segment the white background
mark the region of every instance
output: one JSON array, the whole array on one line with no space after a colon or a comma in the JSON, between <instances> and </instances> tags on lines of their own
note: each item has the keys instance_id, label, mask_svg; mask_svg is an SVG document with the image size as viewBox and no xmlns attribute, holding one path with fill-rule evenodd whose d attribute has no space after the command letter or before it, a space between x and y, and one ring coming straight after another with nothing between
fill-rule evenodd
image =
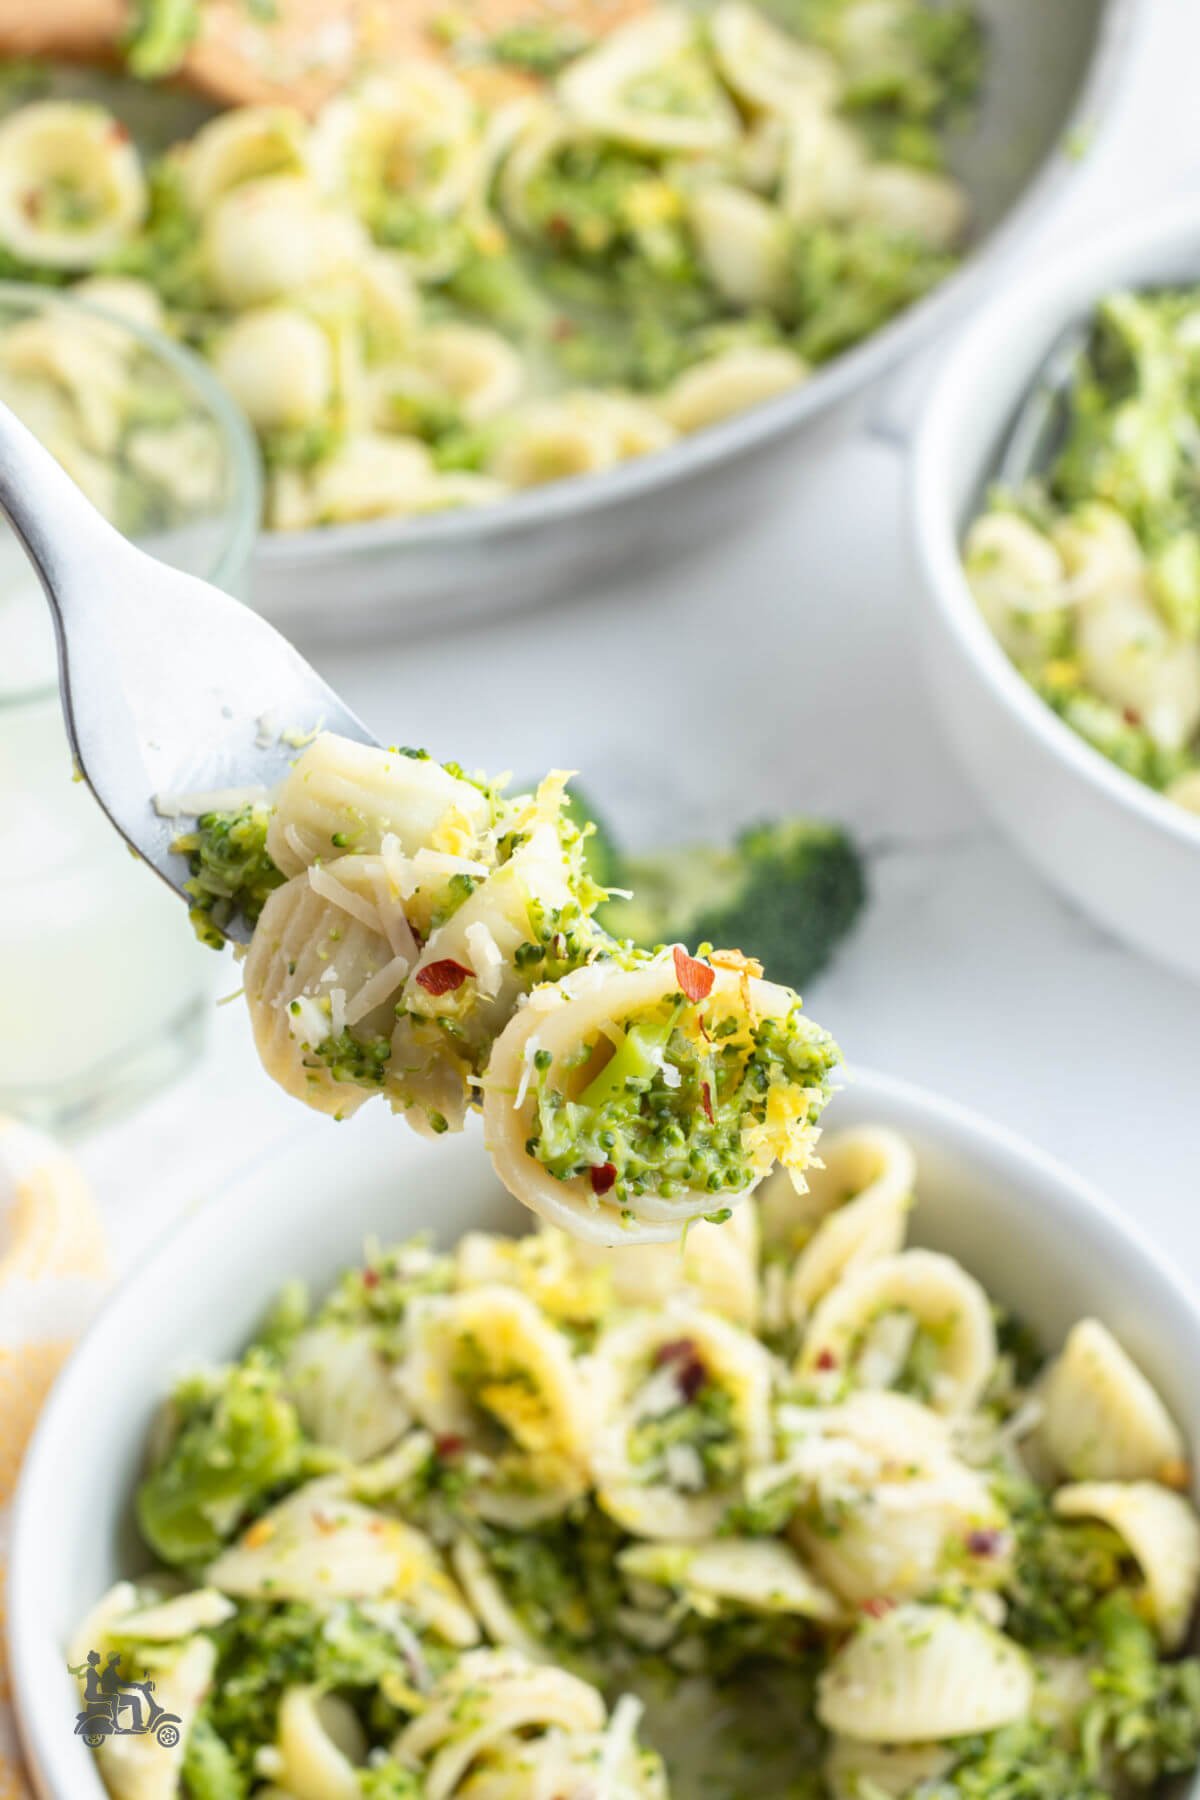
<instances>
[{"instance_id":1,"label":"white background","mask_svg":"<svg viewBox=\"0 0 1200 1800\"><path fill-rule=\"evenodd\" d=\"M383 739L419 744L469 765L533 775L552 765L578 768L597 803L630 845L727 832L757 816L808 809L847 821L869 851L872 898L864 923L833 969L804 996L809 1010L836 1034L848 1058L935 1088L1013 1127L1109 1189L1194 1277L1200 1273L1200 990L1138 959L1058 900L997 835L951 761L930 710L913 647L914 590L905 564L903 455L860 428L794 449L795 480L787 504L737 540L666 573L538 612L407 644L322 655L322 670ZM82 1147L126 1263L181 1209L199 1202L255 1149L277 1137L340 1129L352 1157L355 1129L307 1116L258 1073L240 1004L218 1013L207 1063L139 1113ZM1075 192L1045 231L1059 244L1200 179L1200 123L1194 89L1200 61L1200 0L1146 0L1150 20L1110 128L1088 153Z\"/></svg>"}]
</instances>

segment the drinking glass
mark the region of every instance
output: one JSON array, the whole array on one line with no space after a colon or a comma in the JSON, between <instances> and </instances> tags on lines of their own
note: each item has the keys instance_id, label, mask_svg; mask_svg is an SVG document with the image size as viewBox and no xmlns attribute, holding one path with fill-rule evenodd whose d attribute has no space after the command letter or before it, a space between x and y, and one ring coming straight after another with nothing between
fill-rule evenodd
<instances>
[{"instance_id":1,"label":"drinking glass","mask_svg":"<svg viewBox=\"0 0 1200 1800\"><path fill-rule=\"evenodd\" d=\"M19 543L0 523L0 1110L66 1133L78 1133L161 1085L199 1052L212 1002L218 960L194 940L180 900L126 848L73 769L58 698L55 647L48 609ZM0 399L17 411L112 521L151 553L243 597L260 504L258 458L248 425L200 361L154 331L101 307L39 288L0 282Z\"/></svg>"}]
</instances>

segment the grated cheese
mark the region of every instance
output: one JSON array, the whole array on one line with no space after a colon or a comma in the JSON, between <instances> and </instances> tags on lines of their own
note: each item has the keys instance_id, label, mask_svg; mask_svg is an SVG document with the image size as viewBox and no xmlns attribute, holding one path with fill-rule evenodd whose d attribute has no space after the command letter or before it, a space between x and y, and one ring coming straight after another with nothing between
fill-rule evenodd
<instances>
[{"instance_id":1,"label":"grated cheese","mask_svg":"<svg viewBox=\"0 0 1200 1800\"><path fill-rule=\"evenodd\" d=\"M476 977L477 993L482 1000L493 1000L499 994L505 965L505 960L493 935L485 921L476 921L467 927L465 938Z\"/></svg>"},{"instance_id":2,"label":"grated cheese","mask_svg":"<svg viewBox=\"0 0 1200 1800\"><path fill-rule=\"evenodd\" d=\"M270 797L266 787L259 785L194 792L175 795L160 793L152 797L156 813L163 818L197 817L208 812L240 811L244 806L266 803Z\"/></svg>"},{"instance_id":3,"label":"grated cheese","mask_svg":"<svg viewBox=\"0 0 1200 1800\"><path fill-rule=\"evenodd\" d=\"M524 1103L532 1077L535 1058L540 1047L538 1037L534 1033L526 1042L523 1053L521 1077L514 1103L514 1110L520 1110Z\"/></svg>"},{"instance_id":4,"label":"grated cheese","mask_svg":"<svg viewBox=\"0 0 1200 1800\"><path fill-rule=\"evenodd\" d=\"M383 930L377 909L367 900L355 893L319 864L308 868L308 878L313 891L378 934L383 935Z\"/></svg>"},{"instance_id":5,"label":"grated cheese","mask_svg":"<svg viewBox=\"0 0 1200 1800\"><path fill-rule=\"evenodd\" d=\"M386 1001L401 985L411 965L409 959L403 955L396 955L364 983L357 994L345 1007L345 1023L349 1026L355 1025L377 1006Z\"/></svg>"}]
</instances>

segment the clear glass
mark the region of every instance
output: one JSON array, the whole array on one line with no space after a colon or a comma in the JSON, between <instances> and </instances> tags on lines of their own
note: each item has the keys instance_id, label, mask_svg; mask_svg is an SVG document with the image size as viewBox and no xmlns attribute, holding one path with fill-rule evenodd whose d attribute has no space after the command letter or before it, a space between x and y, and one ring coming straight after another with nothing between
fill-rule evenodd
<instances>
[{"instance_id":1,"label":"clear glass","mask_svg":"<svg viewBox=\"0 0 1200 1800\"><path fill-rule=\"evenodd\" d=\"M81 1132L163 1084L199 1053L221 964L193 938L180 900L128 851L74 772L59 705L54 641L46 604L32 570L12 534L0 523L0 1111L70 1134ZM96 307L33 288L0 283L0 400L14 408L121 529L156 556L242 596L261 505L257 454L249 428L200 361L166 340Z\"/></svg>"}]
</instances>

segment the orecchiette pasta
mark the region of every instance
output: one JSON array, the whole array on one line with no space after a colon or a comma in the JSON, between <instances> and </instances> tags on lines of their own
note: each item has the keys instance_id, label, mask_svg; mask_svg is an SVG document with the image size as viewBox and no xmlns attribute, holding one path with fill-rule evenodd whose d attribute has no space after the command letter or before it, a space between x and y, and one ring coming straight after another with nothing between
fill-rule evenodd
<instances>
[{"instance_id":1,"label":"orecchiette pasta","mask_svg":"<svg viewBox=\"0 0 1200 1800\"><path fill-rule=\"evenodd\" d=\"M738 115L699 52L695 23L682 8L664 5L614 32L604 43L572 64L558 82L558 96L569 117L621 141L643 148L690 152L720 151L735 142Z\"/></svg>"},{"instance_id":2,"label":"orecchiette pasta","mask_svg":"<svg viewBox=\"0 0 1200 1800\"><path fill-rule=\"evenodd\" d=\"M594 1351L590 1396L596 1421L591 1463L600 1506L629 1530L654 1539L700 1540L713 1536L746 1471L769 1456L771 1367L764 1349L752 1336L720 1318L683 1303L653 1314L636 1314L606 1331Z\"/></svg>"},{"instance_id":3,"label":"orecchiette pasta","mask_svg":"<svg viewBox=\"0 0 1200 1800\"><path fill-rule=\"evenodd\" d=\"M773 399L804 380L809 370L794 352L782 348L746 346L722 352L684 372L664 394L659 404L664 418L680 432L690 432L715 423L747 407Z\"/></svg>"},{"instance_id":4,"label":"orecchiette pasta","mask_svg":"<svg viewBox=\"0 0 1200 1800\"><path fill-rule=\"evenodd\" d=\"M836 1391L844 1382L871 1388L909 1387L940 1413L968 1412L978 1401L995 1364L996 1344L991 1312L985 1291L952 1259L929 1251L913 1250L865 1264L846 1277L818 1305L806 1330L798 1371Z\"/></svg>"},{"instance_id":5,"label":"orecchiette pasta","mask_svg":"<svg viewBox=\"0 0 1200 1800\"><path fill-rule=\"evenodd\" d=\"M1055 1511L1068 1518L1089 1517L1103 1520L1124 1540L1142 1572L1152 1616L1161 1640L1166 1649L1177 1649L1184 1638L1200 1592L1200 1522L1192 1505L1184 1497L1151 1481L1108 1482L1092 1481L1060 1488L1054 1497Z\"/></svg>"},{"instance_id":6,"label":"orecchiette pasta","mask_svg":"<svg viewBox=\"0 0 1200 1800\"><path fill-rule=\"evenodd\" d=\"M29 105L9 115L0 125L0 243L22 261L55 270L89 270L120 250L141 224L147 208L147 190L139 159L126 128L100 105L49 100Z\"/></svg>"},{"instance_id":7,"label":"orecchiette pasta","mask_svg":"<svg viewBox=\"0 0 1200 1800\"><path fill-rule=\"evenodd\" d=\"M297 110L283 106L248 106L219 114L201 128L180 155L185 192L196 213L205 213L229 190L245 182L275 175L304 175L310 172L306 120Z\"/></svg>"},{"instance_id":8,"label":"orecchiette pasta","mask_svg":"<svg viewBox=\"0 0 1200 1800\"><path fill-rule=\"evenodd\" d=\"M1186 1450L1181 1433L1154 1388L1103 1324L1090 1318L1074 1325L1059 1356L1052 1362L1039 1389L1041 1417L1036 1434L1037 1445L1060 1474L1074 1481L1128 1481L1151 1479L1178 1484L1181 1474L1186 1480Z\"/></svg>"},{"instance_id":9,"label":"orecchiette pasta","mask_svg":"<svg viewBox=\"0 0 1200 1800\"><path fill-rule=\"evenodd\" d=\"M329 337L316 321L290 306L269 305L243 313L223 334L212 356L219 376L255 426L265 430L303 426L318 421L329 405L334 387L334 359Z\"/></svg>"},{"instance_id":10,"label":"orecchiette pasta","mask_svg":"<svg viewBox=\"0 0 1200 1800\"><path fill-rule=\"evenodd\" d=\"M740 0L723 0L713 15L711 29L714 48L723 75L738 97L748 105L786 115L809 106L832 107L837 100L842 83L835 59L823 50L800 42L771 23L757 8Z\"/></svg>"},{"instance_id":11,"label":"orecchiette pasta","mask_svg":"<svg viewBox=\"0 0 1200 1800\"><path fill-rule=\"evenodd\" d=\"M115 1800L173 1800L215 1772L230 1791L271 1800L638 1800L803 1792L814 1800L950 1800L1024 1793L1032 1778L1053 1800L1151 1800L1159 1772L1200 1766L1200 1658L1179 1656L1200 1590L1200 1516L1180 1491L1144 1477L1058 1484L1044 1429L1069 1417L1094 1438L1098 1466L1135 1466L1157 1451L1146 1379L1105 1334L1095 1371L1086 1354L1100 1327L1086 1319L1045 1372L1024 1329L996 1307L1002 1355L959 1357L958 1330L977 1336L975 1284L949 1257L922 1249L826 1270L809 1330L847 1293L846 1327L856 1345L866 1278L875 1303L911 1305L958 1386L940 1394L841 1383L827 1396L813 1386L832 1370L787 1367L796 1326L773 1320L756 1290L874 1190L908 1211L915 1175L911 1146L886 1127L863 1125L835 1136L807 1194L759 1190L727 1224L699 1224L683 1244L607 1251L542 1226L517 1239L479 1230L440 1250L424 1239L378 1247L316 1300L289 1283L241 1361L183 1376L155 1428L135 1516L166 1571L118 1583L91 1608L67 1650L85 1693L84 1725L108 1718L89 1671L114 1668L126 1694L153 1696L179 1716L166 1745L100 1729L99 1768ZM325 866L320 847L348 791L360 794L363 829L393 840L376 752L332 785L336 764L318 739L297 762L293 802L301 807L307 756L314 785L298 883ZM541 824L552 805L549 788L453 822L500 871ZM425 771L423 837L443 828L461 776ZM1184 1461L1162 1473L1183 1485Z\"/></svg>"},{"instance_id":12,"label":"orecchiette pasta","mask_svg":"<svg viewBox=\"0 0 1200 1800\"><path fill-rule=\"evenodd\" d=\"M923 1744L990 1730L1026 1718L1033 1700L1033 1675L1027 1657L1000 1633L970 1615L935 1606L905 1604L867 1621L831 1662L820 1680L817 1705L819 1720L832 1732L876 1744Z\"/></svg>"}]
</instances>

